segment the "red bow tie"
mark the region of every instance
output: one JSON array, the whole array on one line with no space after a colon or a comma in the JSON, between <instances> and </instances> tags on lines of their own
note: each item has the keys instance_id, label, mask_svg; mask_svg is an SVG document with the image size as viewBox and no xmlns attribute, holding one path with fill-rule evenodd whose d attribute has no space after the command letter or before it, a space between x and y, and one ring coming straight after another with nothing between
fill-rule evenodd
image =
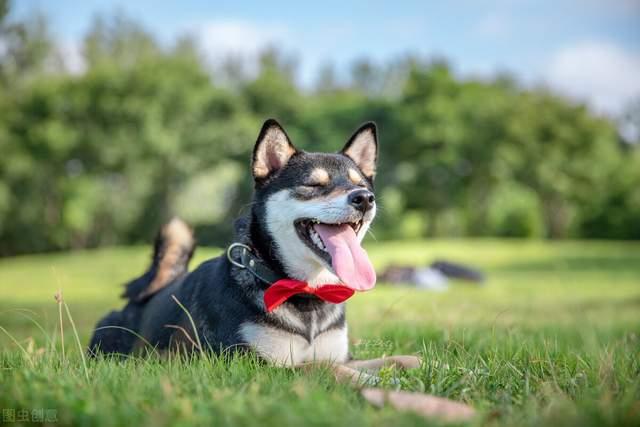
<instances>
[{"instance_id":1,"label":"red bow tie","mask_svg":"<svg viewBox=\"0 0 640 427\"><path fill-rule=\"evenodd\" d=\"M271 285L264 293L264 300L267 312L271 312L291 297L298 294L312 294L325 301L330 302L335 304L343 302L349 298L354 294L354 290L343 285L326 284L315 288L311 287L305 282L292 279L280 279Z\"/></svg>"}]
</instances>

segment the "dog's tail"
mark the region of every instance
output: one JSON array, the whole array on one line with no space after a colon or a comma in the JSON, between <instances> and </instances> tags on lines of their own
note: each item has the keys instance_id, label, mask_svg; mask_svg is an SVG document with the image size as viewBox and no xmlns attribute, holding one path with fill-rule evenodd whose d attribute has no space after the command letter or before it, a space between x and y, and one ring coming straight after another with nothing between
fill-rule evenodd
<instances>
[{"instance_id":1,"label":"dog's tail","mask_svg":"<svg viewBox=\"0 0 640 427\"><path fill-rule=\"evenodd\" d=\"M134 302L143 302L176 279L187 273L188 264L195 250L195 241L192 230L180 218L174 218L162 227L156 238L151 267L141 276L128 283L122 297L127 298Z\"/></svg>"}]
</instances>

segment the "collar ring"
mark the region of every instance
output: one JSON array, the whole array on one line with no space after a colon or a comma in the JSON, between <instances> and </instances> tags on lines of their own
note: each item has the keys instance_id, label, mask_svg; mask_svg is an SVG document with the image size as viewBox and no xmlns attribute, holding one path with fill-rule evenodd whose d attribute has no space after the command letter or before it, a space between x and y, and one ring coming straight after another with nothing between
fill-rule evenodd
<instances>
[{"instance_id":1,"label":"collar ring","mask_svg":"<svg viewBox=\"0 0 640 427\"><path fill-rule=\"evenodd\" d=\"M226 252L227 259L234 265L242 269L246 269L248 267L233 258L233 253L234 249L238 248L242 248L242 250L246 251L251 252L251 248L247 245L240 243L237 242L230 244ZM242 255L239 259L242 260Z\"/></svg>"}]
</instances>

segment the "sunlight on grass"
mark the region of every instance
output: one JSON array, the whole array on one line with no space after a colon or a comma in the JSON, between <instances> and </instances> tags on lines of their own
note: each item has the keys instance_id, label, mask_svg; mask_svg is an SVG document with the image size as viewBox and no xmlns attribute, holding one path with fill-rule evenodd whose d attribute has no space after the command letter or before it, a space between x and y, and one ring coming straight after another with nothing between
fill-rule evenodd
<instances>
[{"instance_id":1,"label":"sunlight on grass","mask_svg":"<svg viewBox=\"0 0 640 427\"><path fill-rule=\"evenodd\" d=\"M400 383L388 382L387 387L426 392L470 403L480 409L483 416L477 422L504 425L637 425L640 420L640 359L640 244L604 242L532 242L488 240L441 240L368 244L372 260L379 270L390 264L428 263L436 259L460 261L482 269L488 277L484 286L454 283L447 292L431 292L380 283L376 290L355 296L347 305L353 354L362 358L401 353L421 354L425 364L414 372L398 373ZM99 425L191 423L233 425L259 423L265 425L420 425L423 421L415 416L371 408L354 390L335 384L327 372L316 371L309 373L266 367L249 356L226 361L210 355L193 359L171 358L160 362L154 357L90 362L85 373L69 320L64 317L66 358L62 358L55 293L60 285L82 343L86 344L96 320L112 308L120 306L121 284L144 269L150 256L146 247L137 247L0 259L0 326L7 332L0 335L0 408L57 408L62 425L80 420ZM216 249L199 249L194 265L221 252Z\"/></svg>"}]
</instances>

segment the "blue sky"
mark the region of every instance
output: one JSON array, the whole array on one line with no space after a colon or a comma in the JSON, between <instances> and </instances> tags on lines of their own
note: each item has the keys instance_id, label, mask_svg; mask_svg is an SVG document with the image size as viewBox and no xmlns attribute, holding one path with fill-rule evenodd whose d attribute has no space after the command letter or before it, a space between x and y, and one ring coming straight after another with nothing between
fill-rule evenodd
<instances>
[{"instance_id":1,"label":"blue sky","mask_svg":"<svg viewBox=\"0 0 640 427\"><path fill-rule=\"evenodd\" d=\"M266 45L273 44L297 56L300 62L300 78L303 85L312 82L318 67L329 62L344 70L354 58L366 56L380 62L410 52L427 56L440 55L449 59L457 72L463 75L490 75L497 71L508 70L526 84L546 84L567 95L587 101L597 110L615 114L631 99L640 94L640 0L578 0L534 1L530 0L458 1L378 1L270 2L248 1L224 2L189 0L170 2L142 0L137 1L101 0L67 1L22 0L14 2L16 16L25 16L35 10L43 11L51 20L53 32L68 53L70 62L78 63L80 41L95 14L122 11L140 22L160 39L167 42L179 34L190 33L200 41L204 53L213 60L230 53L250 56Z\"/></svg>"}]
</instances>

